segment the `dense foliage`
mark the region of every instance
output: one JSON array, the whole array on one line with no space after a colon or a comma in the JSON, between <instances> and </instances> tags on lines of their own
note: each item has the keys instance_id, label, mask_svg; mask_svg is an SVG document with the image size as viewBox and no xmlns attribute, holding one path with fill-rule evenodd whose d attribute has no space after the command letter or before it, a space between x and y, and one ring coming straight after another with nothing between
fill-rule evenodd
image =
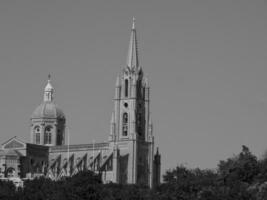
<instances>
[{"instance_id":1,"label":"dense foliage","mask_svg":"<svg viewBox=\"0 0 267 200\"><path fill-rule=\"evenodd\" d=\"M267 157L259 160L254 156L246 146L243 146L241 152L237 155L220 162L216 170L203 169L190 169L182 165L178 166L174 169L167 171L163 177L163 182L159 187L152 190L145 186L139 185L102 184L100 176L89 171L81 172L74 176L58 181L53 181L44 177L24 182L24 188L18 188L17 190L11 182L0 182L0 199L11 200L15 199L18 200L140 200L192 200L267 200Z\"/></svg>"},{"instance_id":2,"label":"dense foliage","mask_svg":"<svg viewBox=\"0 0 267 200\"><path fill-rule=\"evenodd\" d=\"M164 176L164 183L158 188L159 199L170 199L193 200L246 200L267 200L267 157L261 160L257 160L256 156L253 155L246 146L242 146L242 150L240 154L219 162L217 170L211 170L189 169L183 166L178 166L174 169L166 172Z\"/></svg>"}]
</instances>

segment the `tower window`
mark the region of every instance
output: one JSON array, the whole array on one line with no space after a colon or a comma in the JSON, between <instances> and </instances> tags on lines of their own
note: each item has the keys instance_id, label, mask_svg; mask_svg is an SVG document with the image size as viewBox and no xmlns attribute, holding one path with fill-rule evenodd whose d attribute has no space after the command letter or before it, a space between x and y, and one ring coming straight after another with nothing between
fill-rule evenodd
<instances>
[{"instance_id":1,"label":"tower window","mask_svg":"<svg viewBox=\"0 0 267 200\"><path fill-rule=\"evenodd\" d=\"M129 114L125 113L123 115L123 123L128 123L128 115Z\"/></svg>"},{"instance_id":2,"label":"tower window","mask_svg":"<svg viewBox=\"0 0 267 200\"><path fill-rule=\"evenodd\" d=\"M52 142L52 138L51 127L49 126L45 128L44 137L44 144L51 144Z\"/></svg>"},{"instance_id":3,"label":"tower window","mask_svg":"<svg viewBox=\"0 0 267 200\"><path fill-rule=\"evenodd\" d=\"M123 113L123 120L122 127L123 125L122 130L122 134L123 136L127 136L128 134L128 114L127 113Z\"/></svg>"},{"instance_id":4,"label":"tower window","mask_svg":"<svg viewBox=\"0 0 267 200\"><path fill-rule=\"evenodd\" d=\"M140 98L142 97L142 93L141 82L139 79L137 82L137 89L136 87L137 93L137 97Z\"/></svg>"},{"instance_id":5,"label":"tower window","mask_svg":"<svg viewBox=\"0 0 267 200\"><path fill-rule=\"evenodd\" d=\"M128 85L128 79L125 79L125 86L124 84L125 90L125 97L128 97L128 87L129 83Z\"/></svg>"}]
</instances>

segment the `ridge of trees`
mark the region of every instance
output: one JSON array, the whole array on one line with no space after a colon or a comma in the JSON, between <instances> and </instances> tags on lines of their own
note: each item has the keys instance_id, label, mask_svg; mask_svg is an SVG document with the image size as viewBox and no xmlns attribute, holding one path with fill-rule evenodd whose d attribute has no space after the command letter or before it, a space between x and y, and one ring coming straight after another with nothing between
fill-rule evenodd
<instances>
[{"instance_id":1,"label":"ridge of trees","mask_svg":"<svg viewBox=\"0 0 267 200\"><path fill-rule=\"evenodd\" d=\"M196 169L190 169L182 165L180 165L173 169L167 171L163 176L164 181L159 187L152 189L142 185L124 185L111 183L109 184L103 184L101 180L101 176L90 171L83 171L72 177L68 177L58 181L53 181L47 178L42 177L34 180L28 180L24 182L24 188L18 188L17 190L11 182L0 182L0 199L11 200L78 200L169 200L267 200L267 157L259 159L251 153L248 147L242 145L242 150L239 154L225 160L220 161L216 170L204 169L194 168Z\"/></svg>"},{"instance_id":2,"label":"ridge of trees","mask_svg":"<svg viewBox=\"0 0 267 200\"><path fill-rule=\"evenodd\" d=\"M195 169L189 169L182 165L176 167L175 169L167 171L165 175L163 176L164 182L158 189L159 193L159 199L170 199L193 200L263 200L267 200L267 159L266 157L259 161L257 157L250 152L249 148L243 145L242 150L239 154L226 160L220 161L216 170L211 170L207 169L203 170L197 168Z\"/></svg>"}]
</instances>

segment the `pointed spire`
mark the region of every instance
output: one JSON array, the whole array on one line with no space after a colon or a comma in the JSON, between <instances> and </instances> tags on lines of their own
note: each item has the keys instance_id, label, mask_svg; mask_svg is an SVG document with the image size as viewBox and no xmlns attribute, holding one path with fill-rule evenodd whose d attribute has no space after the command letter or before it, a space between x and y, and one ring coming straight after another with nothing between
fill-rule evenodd
<instances>
[{"instance_id":1,"label":"pointed spire","mask_svg":"<svg viewBox=\"0 0 267 200\"><path fill-rule=\"evenodd\" d=\"M149 81L147 76L146 75L143 79L143 83L144 87L149 88Z\"/></svg>"},{"instance_id":2,"label":"pointed spire","mask_svg":"<svg viewBox=\"0 0 267 200\"><path fill-rule=\"evenodd\" d=\"M110 122L111 124L115 123L114 111L113 113L112 111L111 121Z\"/></svg>"},{"instance_id":3,"label":"pointed spire","mask_svg":"<svg viewBox=\"0 0 267 200\"><path fill-rule=\"evenodd\" d=\"M131 34L129 46L128 53L127 61L127 65L130 69L134 68L138 68L139 67L138 50L137 42L136 31L135 22L135 18L133 18L133 20Z\"/></svg>"},{"instance_id":4,"label":"pointed spire","mask_svg":"<svg viewBox=\"0 0 267 200\"><path fill-rule=\"evenodd\" d=\"M115 140L115 136L116 138L115 133L115 121L114 112L112 112L112 114L110 122L110 130L109 141Z\"/></svg>"},{"instance_id":5,"label":"pointed spire","mask_svg":"<svg viewBox=\"0 0 267 200\"><path fill-rule=\"evenodd\" d=\"M151 136L153 135L153 126L151 114L149 114L149 118L148 127L148 135Z\"/></svg>"},{"instance_id":6,"label":"pointed spire","mask_svg":"<svg viewBox=\"0 0 267 200\"><path fill-rule=\"evenodd\" d=\"M48 78L47 84L44 90L44 101L49 101L49 102L53 101L54 88L53 87L51 83L51 73L50 75L49 73Z\"/></svg>"},{"instance_id":7,"label":"pointed spire","mask_svg":"<svg viewBox=\"0 0 267 200\"><path fill-rule=\"evenodd\" d=\"M152 122L152 118L150 113L149 118L149 125L152 126L153 125Z\"/></svg>"}]
</instances>

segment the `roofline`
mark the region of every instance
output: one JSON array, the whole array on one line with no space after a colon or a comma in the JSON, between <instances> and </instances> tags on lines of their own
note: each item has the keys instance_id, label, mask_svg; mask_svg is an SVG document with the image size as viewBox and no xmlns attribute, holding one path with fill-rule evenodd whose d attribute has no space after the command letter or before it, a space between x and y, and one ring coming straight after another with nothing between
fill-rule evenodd
<instances>
[{"instance_id":1,"label":"roofline","mask_svg":"<svg viewBox=\"0 0 267 200\"><path fill-rule=\"evenodd\" d=\"M17 140L20 142L24 143L24 144L28 143L20 139L16 136L13 136L13 137L9 139L1 144L2 146L10 141L15 138Z\"/></svg>"}]
</instances>

